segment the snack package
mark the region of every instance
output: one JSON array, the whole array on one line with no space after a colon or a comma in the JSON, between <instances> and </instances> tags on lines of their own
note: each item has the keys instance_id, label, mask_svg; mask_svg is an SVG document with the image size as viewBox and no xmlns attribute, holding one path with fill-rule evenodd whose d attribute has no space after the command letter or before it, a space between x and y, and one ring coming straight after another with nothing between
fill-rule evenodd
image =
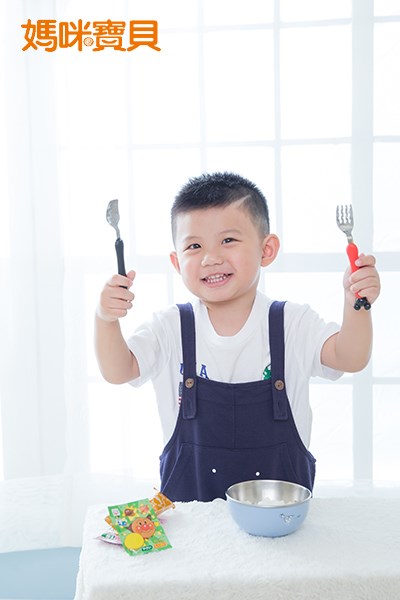
<instances>
[{"instance_id":1,"label":"snack package","mask_svg":"<svg viewBox=\"0 0 400 600\"><path fill-rule=\"evenodd\" d=\"M168 498L162 493L155 488L153 489L158 493L150 499L152 505L156 514L159 515L170 508L175 509L175 504Z\"/></svg>"},{"instance_id":2,"label":"snack package","mask_svg":"<svg viewBox=\"0 0 400 600\"><path fill-rule=\"evenodd\" d=\"M112 528L111 530L97 536L96 539L112 544L118 545L122 545L122 543L118 534Z\"/></svg>"},{"instance_id":3,"label":"snack package","mask_svg":"<svg viewBox=\"0 0 400 600\"><path fill-rule=\"evenodd\" d=\"M123 546L127 553L133 556L159 551L171 548L171 545L149 499L147 498L124 504L112 506L108 507L111 524L118 534Z\"/></svg>"},{"instance_id":4,"label":"snack package","mask_svg":"<svg viewBox=\"0 0 400 600\"><path fill-rule=\"evenodd\" d=\"M158 493L149 500L155 512L158 516L170 508L175 509L175 504L164 495L155 488L153 489ZM105 516L105 521L112 527L114 527L109 515Z\"/></svg>"}]
</instances>

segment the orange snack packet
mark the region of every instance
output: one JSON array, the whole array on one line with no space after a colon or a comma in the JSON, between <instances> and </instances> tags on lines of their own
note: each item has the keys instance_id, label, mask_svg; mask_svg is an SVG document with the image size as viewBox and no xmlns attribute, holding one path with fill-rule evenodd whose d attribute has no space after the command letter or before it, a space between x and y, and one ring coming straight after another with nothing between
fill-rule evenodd
<instances>
[{"instance_id":1,"label":"orange snack packet","mask_svg":"<svg viewBox=\"0 0 400 600\"><path fill-rule=\"evenodd\" d=\"M159 491L155 488L153 489L158 492L156 495L149 499L151 504L153 507L156 514L159 515L170 508L174 509L175 505L172 501Z\"/></svg>"}]
</instances>

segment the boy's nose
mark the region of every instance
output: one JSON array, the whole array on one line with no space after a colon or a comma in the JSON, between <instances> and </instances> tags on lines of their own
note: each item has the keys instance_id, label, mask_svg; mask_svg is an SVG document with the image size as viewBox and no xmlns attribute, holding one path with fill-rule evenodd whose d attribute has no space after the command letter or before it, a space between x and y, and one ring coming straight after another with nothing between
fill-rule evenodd
<instances>
[{"instance_id":1,"label":"boy's nose","mask_svg":"<svg viewBox=\"0 0 400 600\"><path fill-rule=\"evenodd\" d=\"M217 253L206 253L202 259L201 264L204 268L204 266L221 265L223 262L223 258Z\"/></svg>"}]
</instances>

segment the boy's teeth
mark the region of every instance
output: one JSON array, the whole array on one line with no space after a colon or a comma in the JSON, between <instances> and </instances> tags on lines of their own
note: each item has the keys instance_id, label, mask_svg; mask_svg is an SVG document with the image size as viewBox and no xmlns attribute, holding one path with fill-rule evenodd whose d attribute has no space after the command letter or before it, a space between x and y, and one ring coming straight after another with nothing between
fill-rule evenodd
<instances>
[{"instance_id":1,"label":"boy's teeth","mask_svg":"<svg viewBox=\"0 0 400 600\"><path fill-rule=\"evenodd\" d=\"M217 274L219 275L214 275L206 277L206 281L212 283L222 281L226 279L228 275L224 274Z\"/></svg>"}]
</instances>

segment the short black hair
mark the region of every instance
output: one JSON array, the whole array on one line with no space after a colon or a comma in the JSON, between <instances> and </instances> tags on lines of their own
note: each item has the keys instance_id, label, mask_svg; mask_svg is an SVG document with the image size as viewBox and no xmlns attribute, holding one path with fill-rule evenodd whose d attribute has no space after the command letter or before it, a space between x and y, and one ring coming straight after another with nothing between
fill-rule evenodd
<instances>
[{"instance_id":1,"label":"short black hair","mask_svg":"<svg viewBox=\"0 0 400 600\"><path fill-rule=\"evenodd\" d=\"M176 219L178 215L195 210L217 207L224 207L243 199L243 206L249 213L254 223L259 229L263 237L269 233L269 216L266 198L255 184L249 180L235 173L229 172L216 172L214 173L204 173L197 177L191 178L181 189L176 196L171 211L171 220L172 234L174 241L176 234Z\"/></svg>"}]
</instances>

